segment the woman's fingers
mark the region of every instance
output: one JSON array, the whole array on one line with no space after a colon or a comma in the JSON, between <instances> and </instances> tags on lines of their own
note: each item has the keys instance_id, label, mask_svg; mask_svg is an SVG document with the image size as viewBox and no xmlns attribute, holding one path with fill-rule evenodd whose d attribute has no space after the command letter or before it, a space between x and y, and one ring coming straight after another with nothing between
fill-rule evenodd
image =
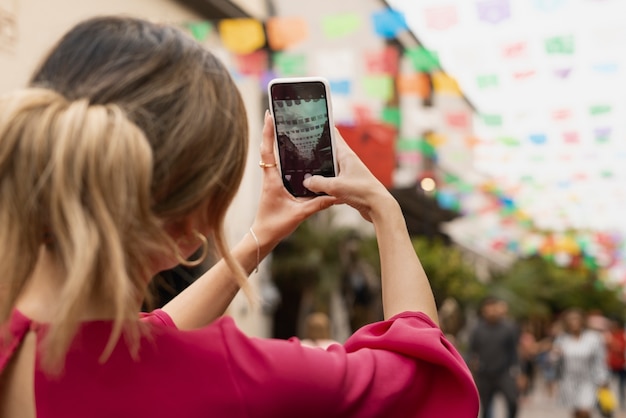
<instances>
[{"instance_id":1,"label":"woman's fingers","mask_svg":"<svg viewBox=\"0 0 626 418\"><path fill-rule=\"evenodd\" d=\"M266 112L264 120L264 125L262 135L262 140L260 150L261 161L267 164L272 164L276 162L276 157L274 153L274 134L273 119L268 110Z\"/></svg>"}]
</instances>

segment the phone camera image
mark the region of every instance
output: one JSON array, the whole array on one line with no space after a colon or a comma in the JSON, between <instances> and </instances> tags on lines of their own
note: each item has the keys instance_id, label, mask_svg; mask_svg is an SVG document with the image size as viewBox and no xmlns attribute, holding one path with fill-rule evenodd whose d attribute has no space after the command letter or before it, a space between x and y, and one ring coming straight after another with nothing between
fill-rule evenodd
<instances>
[{"instance_id":1,"label":"phone camera image","mask_svg":"<svg viewBox=\"0 0 626 418\"><path fill-rule=\"evenodd\" d=\"M334 176L335 172L332 151L331 129L324 84L319 82L308 82L293 84L272 86L272 104L275 121L277 142L283 181L288 191L295 196L315 196L315 193L308 190L302 185L304 179L313 175Z\"/></svg>"}]
</instances>

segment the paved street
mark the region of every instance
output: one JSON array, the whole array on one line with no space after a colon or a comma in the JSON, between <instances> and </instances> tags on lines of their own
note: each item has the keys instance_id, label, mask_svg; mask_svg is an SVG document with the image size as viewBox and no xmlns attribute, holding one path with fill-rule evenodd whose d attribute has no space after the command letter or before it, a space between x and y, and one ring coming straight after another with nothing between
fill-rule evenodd
<instances>
[{"instance_id":1,"label":"paved street","mask_svg":"<svg viewBox=\"0 0 626 418\"><path fill-rule=\"evenodd\" d=\"M538 389L533 392L533 394L520 405L519 413L517 418L571 418L571 412L560 406L557 399L549 399L546 393L540 389L542 389L541 385L538 385ZM498 397L495 402L495 412L493 418L506 418L506 408L503 399ZM626 418L626 411L622 411L614 414L613 418ZM596 413L593 418L601 418L600 414Z\"/></svg>"}]
</instances>

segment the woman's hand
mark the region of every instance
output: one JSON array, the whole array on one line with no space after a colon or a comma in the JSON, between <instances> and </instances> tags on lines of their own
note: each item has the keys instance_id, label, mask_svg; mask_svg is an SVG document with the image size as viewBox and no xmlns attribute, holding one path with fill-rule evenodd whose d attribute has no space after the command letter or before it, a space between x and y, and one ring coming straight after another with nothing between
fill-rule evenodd
<instances>
[{"instance_id":1,"label":"woman's hand","mask_svg":"<svg viewBox=\"0 0 626 418\"><path fill-rule=\"evenodd\" d=\"M331 196L320 196L309 199L296 198L289 193L284 186L279 171L277 167L261 168L263 175L263 181L259 207L252 227L264 247L268 246L272 248L282 239L294 231L299 224L313 214L329 207L336 203L337 199ZM263 131L263 136L260 151L261 161L267 164L272 164L276 162L277 158L274 151L274 131L272 117L266 112Z\"/></svg>"},{"instance_id":2,"label":"woman's hand","mask_svg":"<svg viewBox=\"0 0 626 418\"><path fill-rule=\"evenodd\" d=\"M371 222L378 215L383 215L390 204L397 205L395 200L383 185L376 178L346 143L337 129L335 129L337 158L339 167L339 176L333 177L313 176L304 181L304 185L310 190L317 193L325 193L336 198L336 203L345 203L358 210L363 218Z\"/></svg>"}]
</instances>

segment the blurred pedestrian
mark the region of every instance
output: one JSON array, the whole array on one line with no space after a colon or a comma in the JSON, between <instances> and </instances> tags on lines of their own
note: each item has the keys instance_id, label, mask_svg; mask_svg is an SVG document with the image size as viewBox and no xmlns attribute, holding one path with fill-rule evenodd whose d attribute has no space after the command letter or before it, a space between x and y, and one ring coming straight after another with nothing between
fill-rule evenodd
<instances>
[{"instance_id":1,"label":"blurred pedestrian","mask_svg":"<svg viewBox=\"0 0 626 418\"><path fill-rule=\"evenodd\" d=\"M607 387L609 383L609 374L606 362L606 354L605 345L601 334L596 331L586 328L583 312L578 309L570 309L563 314L563 333L555 339L553 351L559 359L559 386L561 403L572 410L572 418L590 418L597 403L597 392L600 387Z\"/></svg>"},{"instance_id":2,"label":"blurred pedestrian","mask_svg":"<svg viewBox=\"0 0 626 418\"><path fill-rule=\"evenodd\" d=\"M506 401L509 418L515 418L517 414L519 393L518 388L519 367L518 352L519 334L514 323L505 317L508 310L505 302L495 297L488 297L483 300L480 309L480 320L471 333L469 345L469 357L470 367L473 371L480 396L482 417L487 418L492 417L492 403L494 396L498 393L502 394Z\"/></svg>"},{"instance_id":3,"label":"blurred pedestrian","mask_svg":"<svg viewBox=\"0 0 626 418\"><path fill-rule=\"evenodd\" d=\"M532 389L535 377L536 360L537 358L539 346L534 333L532 325L530 322L525 322L522 327L522 330L519 339L519 352L520 368L519 387L522 396L528 396Z\"/></svg>"},{"instance_id":4,"label":"blurred pedestrian","mask_svg":"<svg viewBox=\"0 0 626 418\"><path fill-rule=\"evenodd\" d=\"M329 317L324 312L315 312L308 315L305 322L306 332L305 338L301 340L301 344L312 347L317 347L325 349L332 344L338 343L331 338L331 330Z\"/></svg>"},{"instance_id":5,"label":"blurred pedestrian","mask_svg":"<svg viewBox=\"0 0 626 418\"><path fill-rule=\"evenodd\" d=\"M606 335L607 357L607 363L612 375L615 385L621 410L626 408L626 350L626 334L622 320L617 319L612 319L609 324L609 330Z\"/></svg>"}]
</instances>

